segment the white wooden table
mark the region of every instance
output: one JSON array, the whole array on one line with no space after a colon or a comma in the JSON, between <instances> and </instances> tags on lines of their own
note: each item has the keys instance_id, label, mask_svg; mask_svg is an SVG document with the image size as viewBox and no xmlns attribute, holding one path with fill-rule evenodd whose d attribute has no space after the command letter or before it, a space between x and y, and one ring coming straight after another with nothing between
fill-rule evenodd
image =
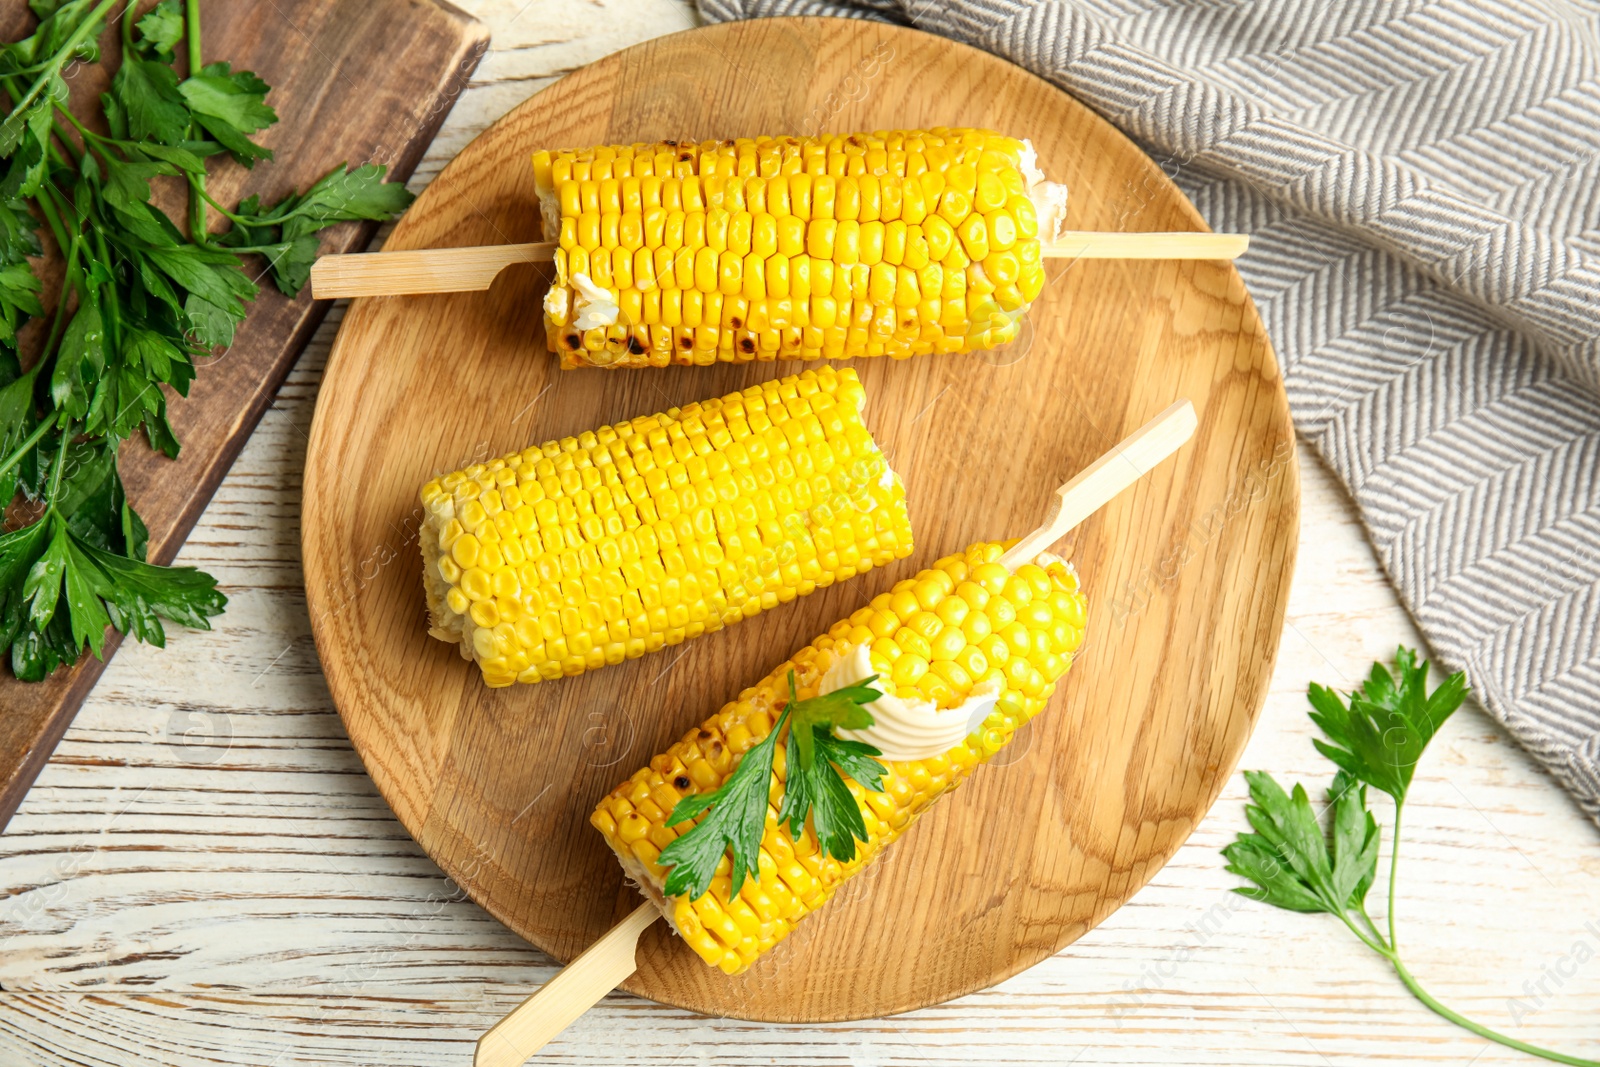
<instances>
[{"instance_id":1,"label":"white wooden table","mask_svg":"<svg viewBox=\"0 0 1600 1067\"><path fill-rule=\"evenodd\" d=\"M298 555L299 492L307 429L337 310L311 346L202 519L180 559L216 574L232 601L213 633L174 632L166 651L124 646L0 842L0 1065L212 1065L468 1065L476 1036L554 971L552 962L491 920L440 873L391 816L349 745L322 681L307 619ZM1354 1064L1372 1059L1470 1064L1532 1062L1436 1020L1329 917L1290 915L1235 896L1217 851L1242 827L1243 780L1236 775L1208 820L1153 882L1099 928L1045 963L985 993L893 1019L827 1026L777 1026L708 1019L615 994L548 1048L541 1062L667 1064L1213 1063ZM1413 971L1446 1003L1520 1038L1600 1057L1600 837L1598 832L1493 721L1471 704L1450 722L1420 768L1407 823L1400 931ZM1325 782L1330 766L1312 751L1303 693L1309 680L1350 687L1372 661L1418 639L1383 578L1345 497L1314 457L1303 451L1303 545L1272 694L1242 766ZM415 179L419 187L488 123L559 74L636 41L693 24L683 0L456 0L491 25L495 43Z\"/></svg>"}]
</instances>

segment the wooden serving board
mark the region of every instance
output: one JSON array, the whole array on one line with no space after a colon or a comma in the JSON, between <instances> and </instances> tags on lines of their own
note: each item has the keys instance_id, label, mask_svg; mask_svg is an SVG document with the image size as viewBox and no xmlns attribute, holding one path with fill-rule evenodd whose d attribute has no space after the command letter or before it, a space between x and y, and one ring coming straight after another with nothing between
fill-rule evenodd
<instances>
[{"instance_id":1,"label":"wooden serving board","mask_svg":"<svg viewBox=\"0 0 1600 1067\"><path fill-rule=\"evenodd\" d=\"M330 687L359 754L401 821L445 871L503 923L562 960L570 959L640 902L587 817L599 796L770 668L893 582L974 541L1021 535L1040 522L1054 487L1180 395L1193 399L1201 424L1190 445L1077 531L1069 545L1092 601L1087 644L1052 704L1013 745L746 974L733 980L704 964L660 923L645 934L629 992L714 1015L807 1022L890 1015L994 984L1062 948L1127 900L1173 853L1209 807L1240 754L1265 695L1279 639L1296 547L1298 479L1284 389L1258 316L1232 266L1210 262L1064 263L1031 314L1032 334L990 355L856 361L867 392L866 419L907 484L918 549L913 557L677 648L560 682L490 691L455 649L427 637L416 534L421 483L472 461L798 371L800 364L562 372L544 351L539 306L546 284L536 267L510 267L487 293L358 300L343 321L320 394L306 473L302 543L313 628ZM535 147L903 126L982 125L1033 138L1049 174L1071 186L1070 226L1082 229L1203 230L1201 218L1149 159L1106 123L1047 83L984 53L919 32L866 22L800 18L730 23L659 39L603 59L534 96L473 142L427 190L387 243L396 249L539 239L529 154Z\"/></svg>"},{"instance_id":2,"label":"wooden serving board","mask_svg":"<svg viewBox=\"0 0 1600 1067\"><path fill-rule=\"evenodd\" d=\"M274 88L268 100L281 119L261 137L277 157L249 171L231 164L214 166L208 189L225 205L256 192L269 202L313 182L340 163L386 163L394 180L407 179L489 44L486 31L457 8L432 0L275 0L267 5L209 1L202 7L204 59L227 58L238 68L255 70ZM150 529L149 556L153 562L170 563L330 305L312 301L309 286L291 302L262 277L263 290L225 357L203 364L188 399L171 398L169 410L183 448L176 462L158 456L138 438L124 446L120 465L131 499ZM23 684L0 666L0 830L8 822L102 671L105 663L89 656L38 684ZM111 79L108 66L78 67L71 81L73 109L103 129L96 101ZM349 223L325 231L323 250L348 251L364 248L377 225ZM0 38L13 41L31 32L34 20L21 2L7 4L0 16ZM114 26L102 40L102 54L118 56ZM182 218L180 196L163 203ZM52 246L44 275L60 262ZM109 659L119 642L114 633L105 653Z\"/></svg>"}]
</instances>

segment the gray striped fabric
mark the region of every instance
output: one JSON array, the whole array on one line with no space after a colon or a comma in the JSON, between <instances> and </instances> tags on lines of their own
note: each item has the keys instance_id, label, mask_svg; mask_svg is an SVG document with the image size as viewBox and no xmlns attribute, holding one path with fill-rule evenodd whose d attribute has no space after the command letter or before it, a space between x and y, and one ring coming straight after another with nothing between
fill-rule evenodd
<instances>
[{"instance_id":1,"label":"gray striped fabric","mask_svg":"<svg viewBox=\"0 0 1600 1067\"><path fill-rule=\"evenodd\" d=\"M1483 702L1600 823L1600 82L1600 7L1592 0L818 0L699 0L708 20L787 14L827 14L885 19L956 37L1004 56L1073 93L1141 143L1165 166L1215 229L1252 233L1252 251L1238 264L1279 352L1297 428L1334 470L1357 502L1381 561L1443 666L1465 669Z\"/></svg>"}]
</instances>

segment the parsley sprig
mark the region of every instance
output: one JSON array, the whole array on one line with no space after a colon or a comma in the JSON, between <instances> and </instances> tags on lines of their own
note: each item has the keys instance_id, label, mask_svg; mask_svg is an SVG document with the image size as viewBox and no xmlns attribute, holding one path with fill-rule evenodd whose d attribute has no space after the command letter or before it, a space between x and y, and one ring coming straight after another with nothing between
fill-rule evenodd
<instances>
[{"instance_id":1,"label":"parsley sprig","mask_svg":"<svg viewBox=\"0 0 1600 1067\"><path fill-rule=\"evenodd\" d=\"M0 609L0 645L18 678L33 681L77 660L85 646L100 656L108 625L160 646L163 620L202 628L227 602L212 578L190 568L163 568L145 563L148 531L126 495L116 462L121 443L141 432L150 446L172 458L180 446L166 412L169 393L186 396L199 358L230 346L258 290L242 256L261 254L278 289L293 298L307 282L321 229L343 220L388 218L409 204L410 193L383 181L383 166L339 167L307 190L266 207L254 196L229 211L205 190L209 162L223 156L247 168L273 156L255 137L278 121L263 80L226 62L203 63L199 0L29 0L39 22L31 36L0 46L0 90L8 108L0 122L0 519ZM114 18L117 69L99 105L104 124L93 128L68 109L67 64L101 62L100 35ZM59 297L48 314L41 300L39 223L47 226L62 257ZM152 203L152 182L180 182L188 191L187 231ZM220 236L207 232L211 209L232 223Z\"/></svg>"},{"instance_id":2,"label":"parsley sprig","mask_svg":"<svg viewBox=\"0 0 1600 1067\"><path fill-rule=\"evenodd\" d=\"M875 723L864 705L881 698L875 674L854 685L800 701L793 670L788 673L789 699L770 733L745 753L731 776L715 791L682 797L666 820L669 827L711 813L661 851L660 864L671 869L665 884L666 895L698 898L706 893L724 853L732 855L731 891L738 894L747 875L758 876L758 851L765 829L776 744L787 724L787 776L778 821L798 841L809 817L824 854L846 863L855 857L857 840L868 840L862 814L843 777L848 776L867 789L881 793L884 768L875 758L882 753L872 745L836 737L834 729L860 730Z\"/></svg>"},{"instance_id":3,"label":"parsley sprig","mask_svg":"<svg viewBox=\"0 0 1600 1067\"><path fill-rule=\"evenodd\" d=\"M1426 991L1405 966L1398 948L1395 904L1401 819L1415 767L1437 731L1463 701L1468 691L1464 674L1454 673L1430 693L1427 687L1428 664L1402 646L1394 657L1398 679L1379 663L1347 702L1332 690L1315 684L1309 686L1310 716L1327 738L1314 740L1316 748L1339 768L1327 794L1328 824L1325 829L1302 784L1287 793L1268 773L1245 772L1252 801L1245 811L1255 832L1242 834L1222 850L1229 870L1253 883L1234 891L1285 910L1334 915L1365 945L1386 959L1409 991L1428 1008L1449 1021L1491 1041L1553 1061L1585 1067L1600 1067L1595 1061L1543 1049L1496 1032L1448 1008ZM1390 857L1386 929L1381 931L1367 910L1366 897L1376 879L1381 833L1367 802L1368 785L1388 794L1395 801L1394 842Z\"/></svg>"}]
</instances>

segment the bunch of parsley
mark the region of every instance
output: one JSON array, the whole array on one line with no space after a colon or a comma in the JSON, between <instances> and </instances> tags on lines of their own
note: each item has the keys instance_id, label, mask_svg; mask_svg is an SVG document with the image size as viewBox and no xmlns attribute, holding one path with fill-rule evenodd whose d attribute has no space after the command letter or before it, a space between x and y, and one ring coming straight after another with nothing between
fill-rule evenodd
<instances>
[{"instance_id":1,"label":"bunch of parsley","mask_svg":"<svg viewBox=\"0 0 1600 1067\"><path fill-rule=\"evenodd\" d=\"M725 852L732 854L731 892L737 895L747 875L758 875L758 853L765 826L776 745L787 725L785 793L777 820L798 841L809 817L823 853L846 863L855 857L855 841L867 841L867 831L859 808L843 777L848 776L867 789L881 793L884 766L875 759L881 752L869 744L835 737L834 728L861 730L875 723L864 706L884 695L873 686L876 674L857 684L803 701L798 699L794 671L788 673L790 698L769 734L745 753L731 776L714 792L684 796L674 807L665 825L674 826L710 811L700 822L661 851L660 864L671 869L664 887L668 896L688 895L694 900L705 894Z\"/></svg>"},{"instance_id":2,"label":"bunch of parsley","mask_svg":"<svg viewBox=\"0 0 1600 1067\"><path fill-rule=\"evenodd\" d=\"M146 564L147 529L124 492L116 461L121 442L141 432L149 446L172 458L180 447L167 415L165 387L186 396L197 358L228 347L258 290L241 256L261 254L279 290L292 298L307 281L321 229L344 220L390 218L410 202L403 187L384 183L381 166L339 167L306 191L265 208L255 196L228 211L205 191L208 162L224 156L247 168L273 155L252 138L277 121L264 81L225 62L202 63L199 0L162 0L141 12L138 0L28 0L39 22L31 37L0 46L0 88L8 107L0 127L0 512L0 645L18 678L33 681L77 660L85 645L100 656L108 625L158 646L165 642L161 619L201 628L226 604L212 577L191 569ZM100 62L101 31L117 20L115 75L101 102L103 133L69 112L64 69ZM40 222L47 226L64 260L56 305L46 312L37 267ZM186 183L189 207L182 227L152 203L151 181L163 177ZM30 319L46 320L27 334L43 345L27 360L19 338ZM233 223L220 237L208 234L209 208Z\"/></svg>"},{"instance_id":3,"label":"bunch of parsley","mask_svg":"<svg viewBox=\"0 0 1600 1067\"><path fill-rule=\"evenodd\" d=\"M1449 1021L1491 1041L1553 1061L1585 1067L1600 1067L1598 1062L1543 1049L1496 1032L1448 1008L1426 991L1404 965L1397 944L1395 903L1401 818L1415 767L1438 729L1462 703L1468 691L1463 673L1451 675L1430 694L1427 688L1428 665L1403 646L1396 653L1397 678L1379 663L1347 702L1332 690L1315 684L1309 686L1310 716L1328 739L1314 741L1316 748L1339 768L1327 794L1328 828L1321 824L1304 787L1298 784L1288 794L1268 773L1245 772L1253 804L1245 812L1255 832L1243 834L1222 850L1230 870L1254 884L1235 891L1285 910L1334 915L1364 944L1387 960L1408 990L1428 1008ZM1381 830L1366 803L1368 785L1390 795L1395 803L1394 842L1391 848L1385 933L1367 912L1366 897L1376 879Z\"/></svg>"}]
</instances>

